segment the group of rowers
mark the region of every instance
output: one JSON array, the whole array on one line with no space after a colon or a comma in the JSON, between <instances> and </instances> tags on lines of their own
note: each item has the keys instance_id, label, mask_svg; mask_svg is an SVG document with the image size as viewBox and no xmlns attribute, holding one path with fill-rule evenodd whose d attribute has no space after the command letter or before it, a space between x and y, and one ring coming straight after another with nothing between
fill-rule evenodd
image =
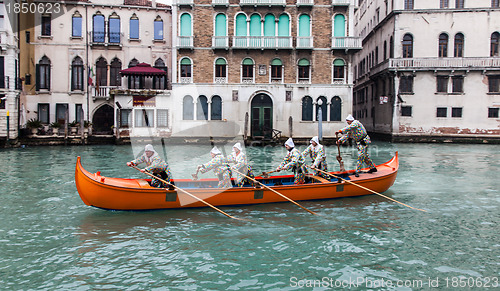
<instances>
[{"instance_id":1,"label":"group of rowers","mask_svg":"<svg viewBox=\"0 0 500 291\"><path fill-rule=\"evenodd\" d=\"M221 188L242 187L246 184L253 184L252 180L254 177L253 170L249 163L240 143L234 144L232 153L226 158L216 146L210 151L211 159L210 161L197 167L197 172L205 173L212 170L217 177L219 182L217 187ZM313 175L328 179L329 178L324 172L328 171L326 155L323 145L320 144L317 135L310 140L310 144L302 153L296 148L292 138L289 138L284 145L288 152L280 164L274 172L287 171L294 171L294 184L301 184L305 183L305 177L308 172L307 167L312 169ZM359 121L354 119L351 114L346 117L347 126L335 133L344 135L336 141L338 145L344 143L348 138L352 138L355 143L358 150L357 166L354 175L358 177L364 162L370 167L369 174L377 171L367 152L367 148L371 141L364 127ZM145 146L143 155L136 159L127 163L128 166L134 166L145 163L146 167L140 170L143 172L148 172L161 179L152 178L151 186L161 188L167 188L169 185L164 182L171 183L172 176L168 164L159 155L151 144ZM308 167L305 160L308 155L312 160L312 164ZM231 177L236 177L232 181Z\"/></svg>"}]
</instances>

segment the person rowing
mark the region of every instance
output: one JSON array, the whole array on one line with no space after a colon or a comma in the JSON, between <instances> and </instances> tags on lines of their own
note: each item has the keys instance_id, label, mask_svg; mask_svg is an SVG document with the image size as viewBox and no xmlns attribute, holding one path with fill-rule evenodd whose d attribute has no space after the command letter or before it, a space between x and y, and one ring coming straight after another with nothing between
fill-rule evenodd
<instances>
[{"instance_id":1,"label":"person rowing","mask_svg":"<svg viewBox=\"0 0 500 291\"><path fill-rule=\"evenodd\" d=\"M205 173L211 170L213 170L219 181L218 188L232 188L231 181L231 174L229 166L226 159L222 154L220 150L215 146L214 146L210 153L212 159L208 162L197 167L198 171L202 173Z\"/></svg>"},{"instance_id":2,"label":"person rowing","mask_svg":"<svg viewBox=\"0 0 500 291\"><path fill-rule=\"evenodd\" d=\"M171 181L171 173L167 162L164 161L154 149L154 147L150 144L145 145L144 153L140 157L132 161L127 162L127 166L136 166L140 164L145 163L147 166L139 171L144 172L148 172L159 178L160 178L170 183ZM167 188L168 185L153 177L150 184L152 187L163 188Z\"/></svg>"},{"instance_id":3,"label":"person rowing","mask_svg":"<svg viewBox=\"0 0 500 291\"><path fill-rule=\"evenodd\" d=\"M322 170L326 172L328 171L326 156L324 148L319 142L318 136L315 136L310 140L310 144L302 154L305 158L309 155L312 160L312 167ZM315 175L322 177L329 180L329 176L325 174L315 170Z\"/></svg>"},{"instance_id":4,"label":"person rowing","mask_svg":"<svg viewBox=\"0 0 500 291\"><path fill-rule=\"evenodd\" d=\"M305 159L301 152L297 149L296 149L292 138L289 138L285 143L285 147L288 152L281 164L277 167L276 171L287 170L291 170L295 173L294 182L296 184L303 184L305 181L305 174L307 174L307 170L305 166Z\"/></svg>"},{"instance_id":5,"label":"person rowing","mask_svg":"<svg viewBox=\"0 0 500 291\"><path fill-rule=\"evenodd\" d=\"M233 146L233 150L232 154L228 158L228 163L235 163L231 167L231 172L235 174L235 177L237 182L236 187L243 187L245 183L252 184L254 183L248 177L254 178L253 169L248 163L245 153L242 150L242 145L238 142ZM238 173L242 173L247 176L245 177Z\"/></svg>"},{"instance_id":6,"label":"person rowing","mask_svg":"<svg viewBox=\"0 0 500 291\"><path fill-rule=\"evenodd\" d=\"M345 142L348 138L352 138L355 141L358 152L357 162L356 169L354 175L358 177L364 162L369 166L370 170L367 172L370 173L377 172L377 169L370 158L367 149L371 141L364 126L350 114L346 118L346 123L349 125L336 132L344 135L335 142L339 145Z\"/></svg>"}]
</instances>

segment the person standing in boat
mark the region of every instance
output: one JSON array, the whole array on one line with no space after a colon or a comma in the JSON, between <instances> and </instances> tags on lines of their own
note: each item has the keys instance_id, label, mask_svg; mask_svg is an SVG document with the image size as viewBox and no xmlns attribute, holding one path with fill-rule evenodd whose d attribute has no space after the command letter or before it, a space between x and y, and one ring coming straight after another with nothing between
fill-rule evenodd
<instances>
[{"instance_id":1,"label":"person standing in boat","mask_svg":"<svg viewBox=\"0 0 500 291\"><path fill-rule=\"evenodd\" d=\"M290 138L285 142L285 146L288 152L281 164L277 167L276 171L287 170L292 170L295 174L294 184L303 184L305 181L305 175L307 172L305 165L305 159L301 152L297 149L296 149L292 138Z\"/></svg>"},{"instance_id":2,"label":"person standing in boat","mask_svg":"<svg viewBox=\"0 0 500 291\"><path fill-rule=\"evenodd\" d=\"M354 176L359 177L363 163L365 163L370 167L369 173L377 172L377 169L370 158L367 150L369 145L371 141L364 126L350 114L345 118L348 126L336 132L337 133L343 134L343 136L335 142L339 145L345 142L348 138L352 138L356 144L356 145L358 151L357 164Z\"/></svg>"},{"instance_id":3,"label":"person standing in boat","mask_svg":"<svg viewBox=\"0 0 500 291\"><path fill-rule=\"evenodd\" d=\"M231 174L229 166L226 160L219 149L215 146L210 152L212 159L208 163L198 166L198 172L205 173L211 170L213 170L219 181L218 188L232 188L231 181Z\"/></svg>"},{"instance_id":4,"label":"person standing in boat","mask_svg":"<svg viewBox=\"0 0 500 291\"><path fill-rule=\"evenodd\" d=\"M233 172L237 182L236 187L242 187L246 183L251 184L254 182L238 173L241 173L251 178L254 178L253 169L248 163L245 153L243 153L241 144L238 142L233 146L233 150L232 154L228 158L228 162L235 164L231 166L232 174Z\"/></svg>"},{"instance_id":5,"label":"person standing in boat","mask_svg":"<svg viewBox=\"0 0 500 291\"><path fill-rule=\"evenodd\" d=\"M171 173L168 165L159 155L151 144L147 144L145 147L144 152L142 156L130 162L127 162L127 166L136 166L145 162L146 166L144 169L141 169L141 172L150 172L155 176L164 180L170 183L171 177ZM167 184L162 182L158 179L152 178L150 185L153 187L162 188L166 188L169 186Z\"/></svg>"},{"instance_id":6,"label":"person standing in boat","mask_svg":"<svg viewBox=\"0 0 500 291\"><path fill-rule=\"evenodd\" d=\"M310 141L310 144L302 154L305 158L309 155L312 160L312 167L325 171L328 171L327 166L326 156L324 148L319 142L318 136L314 136ZM315 175L322 177L329 180L329 176L318 171L315 171Z\"/></svg>"}]
</instances>

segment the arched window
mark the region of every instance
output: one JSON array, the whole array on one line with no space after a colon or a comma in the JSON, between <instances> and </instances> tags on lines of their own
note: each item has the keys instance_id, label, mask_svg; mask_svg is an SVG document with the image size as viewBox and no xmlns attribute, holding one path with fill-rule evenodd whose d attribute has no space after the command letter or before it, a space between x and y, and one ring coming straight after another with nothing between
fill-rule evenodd
<instances>
[{"instance_id":1,"label":"arched window","mask_svg":"<svg viewBox=\"0 0 500 291\"><path fill-rule=\"evenodd\" d=\"M454 57L463 57L464 55L464 36L462 33L458 33L455 35L454 50Z\"/></svg>"},{"instance_id":2,"label":"arched window","mask_svg":"<svg viewBox=\"0 0 500 291\"><path fill-rule=\"evenodd\" d=\"M96 65L96 81L99 87L100 86L107 86L107 69L108 71L107 62L105 58L101 57L97 60Z\"/></svg>"},{"instance_id":3,"label":"arched window","mask_svg":"<svg viewBox=\"0 0 500 291\"><path fill-rule=\"evenodd\" d=\"M93 17L93 30L92 34L93 36L92 38L94 43L104 43L105 39L105 17L99 12L97 12Z\"/></svg>"},{"instance_id":4,"label":"arched window","mask_svg":"<svg viewBox=\"0 0 500 291\"><path fill-rule=\"evenodd\" d=\"M109 35L108 34L109 43L120 43L120 18L114 11L109 17L108 25Z\"/></svg>"},{"instance_id":5,"label":"arched window","mask_svg":"<svg viewBox=\"0 0 500 291\"><path fill-rule=\"evenodd\" d=\"M51 62L45 55L39 62L39 64L37 64L36 73L36 84L37 90L42 89L50 90L50 84L51 66Z\"/></svg>"},{"instance_id":6,"label":"arched window","mask_svg":"<svg viewBox=\"0 0 500 291\"><path fill-rule=\"evenodd\" d=\"M227 19L225 14L221 13L220 13L216 15L215 20L215 36L227 36Z\"/></svg>"},{"instance_id":7,"label":"arched window","mask_svg":"<svg viewBox=\"0 0 500 291\"><path fill-rule=\"evenodd\" d=\"M322 121L327 121L327 101L326 97L322 96L321 96L317 99L316 108L316 121L319 121L319 108L321 108L322 117ZM322 104L320 106L319 103L321 103ZM321 99L321 102L320 101Z\"/></svg>"},{"instance_id":8,"label":"arched window","mask_svg":"<svg viewBox=\"0 0 500 291\"><path fill-rule=\"evenodd\" d=\"M236 36L234 45L237 47L247 47L247 44L245 36L247 36L247 18L245 14L241 13L237 14L235 22L236 22L235 29L235 36Z\"/></svg>"},{"instance_id":9,"label":"arched window","mask_svg":"<svg viewBox=\"0 0 500 291\"><path fill-rule=\"evenodd\" d=\"M215 83L227 83L227 63L225 59L223 58L218 58L215 62Z\"/></svg>"},{"instance_id":10,"label":"arched window","mask_svg":"<svg viewBox=\"0 0 500 291\"><path fill-rule=\"evenodd\" d=\"M334 96L331 101L330 108L330 121L341 121L341 101L340 97L336 96Z\"/></svg>"},{"instance_id":11,"label":"arched window","mask_svg":"<svg viewBox=\"0 0 500 291\"><path fill-rule=\"evenodd\" d=\"M79 90L82 91L84 90L84 69L83 60L78 56L73 59L71 67L71 91Z\"/></svg>"},{"instance_id":12,"label":"arched window","mask_svg":"<svg viewBox=\"0 0 500 291\"><path fill-rule=\"evenodd\" d=\"M190 96L188 95L183 98L183 120L193 120L194 118L194 107L193 98Z\"/></svg>"},{"instance_id":13,"label":"arched window","mask_svg":"<svg viewBox=\"0 0 500 291\"><path fill-rule=\"evenodd\" d=\"M154 76L153 79L153 88L156 89L167 89L168 82L168 78L167 75L163 75L165 76ZM159 58L154 62L154 67L162 70L168 73L168 69L164 62L161 58Z\"/></svg>"},{"instance_id":14,"label":"arched window","mask_svg":"<svg viewBox=\"0 0 500 291\"><path fill-rule=\"evenodd\" d=\"M249 47L261 47L261 38L256 36L260 36L262 35L261 28L261 18L259 14L252 14L250 18L249 36L250 35L251 36L250 40Z\"/></svg>"},{"instance_id":15,"label":"arched window","mask_svg":"<svg viewBox=\"0 0 500 291\"><path fill-rule=\"evenodd\" d=\"M491 56L500 56L499 51L500 37L500 33L496 32L494 32L491 36L490 57Z\"/></svg>"},{"instance_id":16,"label":"arched window","mask_svg":"<svg viewBox=\"0 0 500 291\"><path fill-rule=\"evenodd\" d=\"M188 13L182 13L180 17L180 36L192 36L192 32L191 15Z\"/></svg>"},{"instance_id":17,"label":"arched window","mask_svg":"<svg viewBox=\"0 0 500 291\"><path fill-rule=\"evenodd\" d=\"M215 95L215 96L212 97L211 102L211 120L222 120L222 100L220 96Z\"/></svg>"},{"instance_id":18,"label":"arched window","mask_svg":"<svg viewBox=\"0 0 500 291\"><path fill-rule=\"evenodd\" d=\"M82 37L82 15L77 11L73 14L72 19L72 37Z\"/></svg>"},{"instance_id":19,"label":"arched window","mask_svg":"<svg viewBox=\"0 0 500 291\"><path fill-rule=\"evenodd\" d=\"M302 98L302 121L312 121L313 119L313 101L311 97L307 96L306 96Z\"/></svg>"},{"instance_id":20,"label":"arched window","mask_svg":"<svg viewBox=\"0 0 500 291\"><path fill-rule=\"evenodd\" d=\"M411 34L405 34L403 38L402 44L403 50L402 55L403 53L403 58L412 58L413 56L413 38Z\"/></svg>"},{"instance_id":21,"label":"arched window","mask_svg":"<svg viewBox=\"0 0 500 291\"><path fill-rule=\"evenodd\" d=\"M141 76L128 76L128 88L130 89L134 89L141 88L141 80L142 80ZM128 66L129 68L137 66L139 63L139 61L135 58L130 61Z\"/></svg>"},{"instance_id":22,"label":"arched window","mask_svg":"<svg viewBox=\"0 0 500 291\"><path fill-rule=\"evenodd\" d=\"M334 16L334 37L345 37L346 33L346 32L345 25L346 27L345 20L345 16L341 14L338 14Z\"/></svg>"},{"instance_id":23,"label":"arched window","mask_svg":"<svg viewBox=\"0 0 500 291\"><path fill-rule=\"evenodd\" d=\"M344 84L345 82L345 64L344 60L340 59L336 59L333 63L333 83L338 84Z\"/></svg>"},{"instance_id":24,"label":"arched window","mask_svg":"<svg viewBox=\"0 0 500 291\"><path fill-rule=\"evenodd\" d=\"M130 61L128 66L129 68L137 66L139 63L139 61L138 60L134 58L135 59L133 59Z\"/></svg>"},{"instance_id":25,"label":"arched window","mask_svg":"<svg viewBox=\"0 0 500 291\"><path fill-rule=\"evenodd\" d=\"M306 83L310 82L310 62L306 59L300 59L298 63L298 82L301 83Z\"/></svg>"},{"instance_id":26,"label":"arched window","mask_svg":"<svg viewBox=\"0 0 500 291\"><path fill-rule=\"evenodd\" d=\"M272 14L267 14L264 19L264 36L275 36L276 34L276 23L275 16Z\"/></svg>"},{"instance_id":27,"label":"arched window","mask_svg":"<svg viewBox=\"0 0 500 291\"><path fill-rule=\"evenodd\" d=\"M180 62L180 71L181 83L191 83L192 81L192 64L190 59L186 57L184 58L182 58Z\"/></svg>"},{"instance_id":28,"label":"arched window","mask_svg":"<svg viewBox=\"0 0 500 291\"><path fill-rule=\"evenodd\" d=\"M439 37L439 47L438 56L441 57L447 57L448 45L448 36L446 33L442 33Z\"/></svg>"},{"instance_id":29,"label":"arched window","mask_svg":"<svg viewBox=\"0 0 500 291\"><path fill-rule=\"evenodd\" d=\"M130 33L129 35L130 39L139 39L139 19L135 13L134 13L130 19L129 28L130 26Z\"/></svg>"},{"instance_id":30,"label":"arched window","mask_svg":"<svg viewBox=\"0 0 500 291\"><path fill-rule=\"evenodd\" d=\"M163 40L164 31L163 26L163 21L159 15L158 15L154 21L154 40Z\"/></svg>"},{"instance_id":31,"label":"arched window","mask_svg":"<svg viewBox=\"0 0 500 291\"><path fill-rule=\"evenodd\" d=\"M271 65L271 82L282 82L283 80L283 69L282 71L283 66L282 61L278 58L276 58L272 60Z\"/></svg>"},{"instance_id":32,"label":"arched window","mask_svg":"<svg viewBox=\"0 0 500 291\"><path fill-rule=\"evenodd\" d=\"M253 83L254 81L254 62L253 60L249 58L245 58L242 62L242 82L245 83Z\"/></svg>"},{"instance_id":33,"label":"arched window","mask_svg":"<svg viewBox=\"0 0 500 291\"><path fill-rule=\"evenodd\" d=\"M110 71L110 86L120 86L121 84L121 78L120 73L119 73L122 68L122 64L120 60L118 58L114 58L111 62Z\"/></svg>"},{"instance_id":34,"label":"arched window","mask_svg":"<svg viewBox=\"0 0 500 291\"><path fill-rule=\"evenodd\" d=\"M208 100L206 96L202 95L198 97L197 104L197 120L208 120Z\"/></svg>"},{"instance_id":35,"label":"arched window","mask_svg":"<svg viewBox=\"0 0 500 291\"><path fill-rule=\"evenodd\" d=\"M288 14L287 14L284 13L279 16L278 29L278 36L290 36L290 20Z\"/></svg>"},{"instance_id":36,"label":"arched window","mask_svg":"<svg viewBox=\"0 0 500 291\"><path fill-rule=\"evenodd\" d=\"M311 36L311 23L310 16L306 14L303 14L299 16L298 32L297 45L299 47L312 47Z\"/></svg>"}]
</instances>

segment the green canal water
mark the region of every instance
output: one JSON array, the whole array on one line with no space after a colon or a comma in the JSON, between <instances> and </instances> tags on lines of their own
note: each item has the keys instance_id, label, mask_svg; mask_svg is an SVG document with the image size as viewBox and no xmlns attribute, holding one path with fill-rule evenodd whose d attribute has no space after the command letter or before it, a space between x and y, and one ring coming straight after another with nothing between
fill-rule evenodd
<instances>
[{"instance_id":1,"label":"green canal water","mask_svg":"<svg viewBox=\"0 0 500 291\"><path fill-rule=\"evenodd\" d=\"M386 195L417 208L426 209L427 213L410 209L375 195L300 203L322 216L314 216L290 203L283 203L221 208L232 215L253 220L249 223L232 220L208 208L200 209L131 212L107 211L87 206L80 200L74 182L74 169L77 156L81 156L85 168L92 172L101 171L104 176L127 177L142 177L140 173L125 167L125 163L133 158L132 146L39 147L0 150L0 199L0 289L17 290L47 289L52 290L159 290L170 289L207 290L298 289L302 286L315 286L317 290L326 288L360 290L428 290L432 288L454 290L465 284L472 289L483 286L498 290L500 274L500 178L500 145L415 144L395 144L376 142L371 148L371 156L377 164L387 161L398 150L400 158L400 170L395 183ZM188 178L197 164L208 160L209 147L171 146L165 150L176 177ZM256 172L274 169L284 156L283 148L247 148L247 153ZM343 148L347 168L354 168L356 154L352 148ZM335 158L336 148L328 147L329 168L339 168Z\"/></svg>"}]
</instances>

